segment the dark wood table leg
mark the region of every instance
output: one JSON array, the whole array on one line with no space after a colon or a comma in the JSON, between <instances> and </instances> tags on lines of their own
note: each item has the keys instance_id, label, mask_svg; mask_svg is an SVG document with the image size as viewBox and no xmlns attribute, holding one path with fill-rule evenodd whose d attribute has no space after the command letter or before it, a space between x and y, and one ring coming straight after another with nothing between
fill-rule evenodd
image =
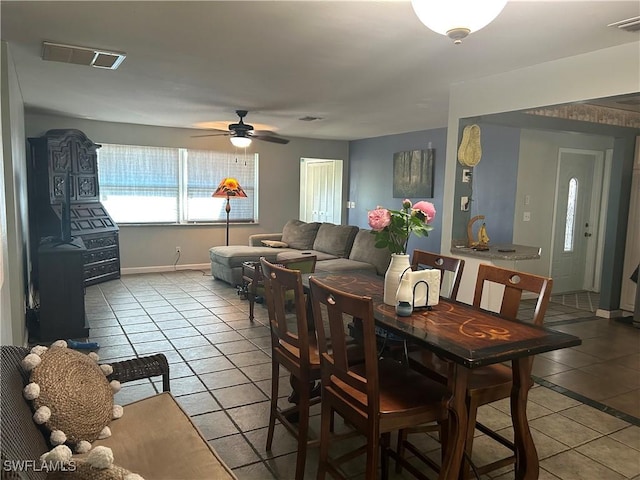
<instances>
[{"instance_id":1,"label":"dark wood table leg","mask_svg":"<svg viewBox=\"0 0 640 480\"><path fill-rule=\"evenodd\" d=\"M299 404L300 396L299 392L301 387L298 382L296 378L291 374L289 379L292 391L288 398L289 403L297 405ZM321 392L320 386L321 388L320 382L313 381L308 384L307 388L309 389L310 395L310 400L320 396ZM299 417L298 412L292 412L286 415L286 417L290 422L295 423L298 421Z\"/></svg>"},{"instance_id":2,"label":"dark wood table leg","mask_svg":"<svg viewBox=\"0 0 640 480\"><path fill-rule=\"evenodd\" d=\"M465 401L469 370L462 366L449 361L448 372L448 388L451 395L447 403L449 414L449 418L447 424L447 430L443 444L444 456L442 463L442 467L438 478L441 480L458 478L463 461L464 449L464 440L466 437L466 429L468 418L466 405Z\"/></svg>"},{"instance_id":3,"label":"dark wood table leg","mask_svg":"<svg viewBox=\"0 0 640 480\"><path fill-rule=\"evenodd\" d=\"M254 312L255 300L257 292L257 282L255 278L249 283L247 293L247 298L249 302L249 319L252 323L254 320Z\"/></svg>"},{"instance_id":4,"label":"dark wood table leg","mask_svg":"<svg viewBox=\"0 0 640 480\"><path fill-rule=\"evenodd\" d=\"M513 381L513 386L511 396L511 413L514 432L514 442L516 451L515 478L519 480L533 480L538 478L539 472L539 462L536 449L531 434L526 413L526 409L528 394L531 384L531 357L516 359L512 361Z\"/></svg>"}]
</instances>

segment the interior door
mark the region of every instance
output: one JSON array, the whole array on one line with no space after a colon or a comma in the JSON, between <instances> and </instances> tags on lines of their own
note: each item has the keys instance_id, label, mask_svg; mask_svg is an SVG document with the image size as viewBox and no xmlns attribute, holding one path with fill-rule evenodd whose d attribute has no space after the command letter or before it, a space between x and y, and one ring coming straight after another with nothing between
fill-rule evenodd
<instances>
[{"instance_id":1,"label":"interior door","mask_svg":"<svg viewBox=\"0 0 640 480\"><path fill-rule=\"evenodd\" d=\"M585 272L589 272L593 276L595 256L598 227L598 218L592 210L592 193L594 189L594 178L597 156L602 152L594 152L565 149L560 149L555 205L555 213L551 275L554 281L553 293L563 293L583 290L594 284L593 278L585 278Z\"/></svg>"},{"instance_id":2,"label":"interior door","mask_svg":"<svg viewBox=\"0 0 640 480\"><path fill-rule=\"evenodd\" d=\"M301 164L300 207L300 219L309 222L327 222L337 224L341 224L342 184L342 160L309 159L303 158Z\"/></svg>"}]
</instances>

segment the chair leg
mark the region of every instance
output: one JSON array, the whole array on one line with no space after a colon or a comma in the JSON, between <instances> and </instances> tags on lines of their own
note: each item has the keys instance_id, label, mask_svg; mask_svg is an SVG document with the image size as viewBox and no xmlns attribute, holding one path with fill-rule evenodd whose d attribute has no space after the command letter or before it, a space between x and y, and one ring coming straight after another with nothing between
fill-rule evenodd
<instances>
[{"instance_id":1,"label":"chair leg","mask_svg":"<svg viewBox=\"0 0 640 480\"><path fill-rule=\"evenodd\" d=\"M301 381L298 379L301 388L300 393L300 397L298 407L299 416L298 429L298 445L295 480L303 480L305 467L308 441L309 412L310 406L310 392L307 386L308 382Z\"/></svg>"},{"instance_id":2,"label":"chair leg","mask_svg":"<svg viewBox=\"0 0 640 480\"><path fill-rule=\"evenodd\" d=\"M400 458L404 458L405 450L405 442L407 439L407 430L403 429L398 432L397 450L397 456ZM402 471L402 465L400 461L396 459L396 465L395 470L399 475Z\"/></svg>"},{"instance_id":3,"label":"chair leg","mask_svg":"<svg viewBox=\"0 0 640 480\"><path fill-rule=\"evenodd\" d=\"M271 396L270 413L266 446L266 450L270 451L271 449L274 433L279 387L279 364L276 360L272 358L272 375Z\"/></svg>"},{"instance_id":4,"label":"chair leg","mask_svg":"<svg viewBox=\"0 0 640 480\"><path fill-rule=\"evenodd\" d=\"M390 433L389 432L382 434L380 443L381 475L381 480L388 480L389 476L389 455L390 437Z\"/></svg>"},{"instance_id":5,"label":"chair leg","mask_svg":"<svg viewBox=\"0 0 640 480\"><path fill-rule=\"evenodd\" d=\"M326 402L321 402L321 426L319 452L319 460L316 480L325 480L326 468L328 460L328 453L330 437L331 420L333 416L333 412L331 406Z\"/></svg>"},{"instance_id":6,"label":"chair leg","mask_svg":"<svg viewBox=\"0 0 640 480\"><path fill-rule=\"evenodd\" d=\"M474 398L467 397L467 403L468 418L467 427L467 436L465 442L465 452L466 454L463 458L460 473L460 480L468 480L470 477L470 470L471 466L469 462L472 458L472 450L477 416L478 404Z\"/></svg>"},{"instance_id":7,"label":"chair leg","mask_svg":"<svg viewBox=\"0 0 640 480\"><path fill-rule=\"evenodd\" d=\"M368 433L366 452L366 470L365 479L372 479L377 478L378 457L379 453L380 437L379 429L377 425L371 427Z\"/></svg>"}]
</instances>

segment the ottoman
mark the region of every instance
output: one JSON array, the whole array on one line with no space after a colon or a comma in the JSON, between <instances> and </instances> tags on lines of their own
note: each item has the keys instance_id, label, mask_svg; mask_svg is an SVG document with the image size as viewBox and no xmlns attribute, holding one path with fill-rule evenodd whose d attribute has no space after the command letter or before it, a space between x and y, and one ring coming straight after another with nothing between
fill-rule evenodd
<instances>
[{"instance_id":1,"label":"ottoman","mask_svg":"<svg viewBox=\"0 0 640 480\"><path fill-rule=\"evenodd\" d=\"M214 278L225 281L233 286L237 286L242 284L242 263L248 261L257 261L264 256L269 262L275 262L278 254L284 251L296 251L293 249L250 246L236 245L234 246L217 246L209 249L211 264L211 273Z\"/></svg>"}]
</instances>

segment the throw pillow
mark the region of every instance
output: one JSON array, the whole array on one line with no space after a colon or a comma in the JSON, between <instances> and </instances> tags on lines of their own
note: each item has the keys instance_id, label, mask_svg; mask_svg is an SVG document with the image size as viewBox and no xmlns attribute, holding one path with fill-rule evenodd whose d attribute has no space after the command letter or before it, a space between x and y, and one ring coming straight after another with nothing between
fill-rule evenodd
<instances>
[{"instance_id":1,"label":"throw pillow","mask_svg":"<svg viewBox=\"0 0 640 480\"><path fill-rule=\"evenodd\" d=\"M84 458L73 458L70 449L63 445L61 445L41 456L40 461L44 465L48 472L46 479L49 480L144 480L142 477L114 464L113 452L109 447L99 446L94 449Z\"/></svg>"},{"instance_id":2,"label":"throw pillow","mask_svg":"<svg viewBox=\"0 0 640 480\"><path fill-rule=\"evenodd\" d=\"M40 346L34 347L22 362L23 367L31 372L29 384L24 388L23 393L26 399L32 401L35 412L33 418L36 423L42 425L50 431L50 441L52 445L60 445L66 443L74 447L77 452L87 452L90 448L90 443L99 438L106 438L112 435L108 425L112 419L122 417L123 407L113 404L113 392L119 390L119 381L108 382L105 375L112 373L112 368L108 365L98 366L96 353L87 355L66 347L66 341L57 341L49 348Z\"/></svg>"},{"instance_id":3,"label":"throw pillow","mask_svg":"<svg viewBox=\"0 0 640 480\"><path fill-rule=\"evenodd\" d=\"M329 223L323 223L318 230L313 246L313 250L331 254L343 258L347 258L352 247L354 240L359 229L357 226L341 225L337 225Z\"/></svg>"},{"instance_id":4,"label":"throw pillow","mask_svg":"<svg viewBox=\"0 0 640 480\"><path fill-rule=\"evenodd\" d=\"M298 220L291 220L284 226L281 241L287 243L289 247L301 250L311 250L318 230L321 224L316 222L312 223L308 223Z\"/></svg>"},{"instance_id":5,"label":"throw pillow","mask_svg":"<svg viewBox=\"0 0 640 480\"><path fill-rule=\"evenodd\" d=\"M288 247L288 244L284 242L280 241L272 240L262 240L262 244L265 246L273 248L284 248Z\"/></svg>"}]
</instances>

